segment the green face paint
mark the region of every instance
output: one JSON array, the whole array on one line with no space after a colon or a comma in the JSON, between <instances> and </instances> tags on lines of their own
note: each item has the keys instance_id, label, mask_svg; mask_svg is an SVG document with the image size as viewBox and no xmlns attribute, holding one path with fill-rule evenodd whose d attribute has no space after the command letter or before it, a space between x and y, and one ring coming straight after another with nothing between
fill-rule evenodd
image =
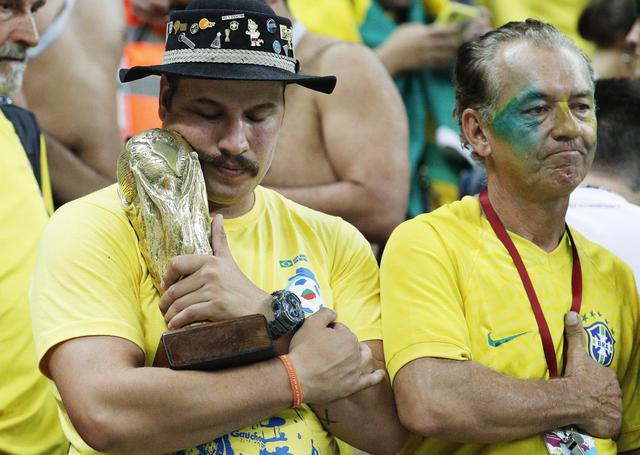
<instances>
[{"instance_id":1,"label":"green face paint","mask_svg":"<svg viewBox=\"0 0 640 455\"><path fill-rule=\"evenodd\" d=\"M525 154L535 152L540 145L541 135L539 131L541 120L532 114L532 110L538 106L542 106L542 100L544 97L540 92L530 89L525 91L519 96L513 98L494 115L492 123L492 128L496 135L509 144L516 153Z\"/></svg>"}]
</instances>

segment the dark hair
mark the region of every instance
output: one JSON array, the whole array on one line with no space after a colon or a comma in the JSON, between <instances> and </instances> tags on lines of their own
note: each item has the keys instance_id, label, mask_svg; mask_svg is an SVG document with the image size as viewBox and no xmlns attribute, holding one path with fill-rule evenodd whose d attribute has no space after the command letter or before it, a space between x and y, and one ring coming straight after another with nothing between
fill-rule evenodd
<instances>
[{"instance_id":1,"label":"dark hair","mask_svg":"<svg viewBox=\"0 0 640 455\"><path fill-rule=\"evenodd\" d=\"M560 47L568 48L581 57L590 80L593 80L593 70L589 58L566 36L551 25L534 19L528 19L523 22L510 22L483 35L480 39L463 44L458 50L454 71L454 76L456 88L456 104L453 115L457 117L462 133L461 117L464 110L468 108L477 110L484 119L489 120L496 110L502 83L496 71L495 58L501 45L509 42L524 41L538 46L552 49ZM461 134L463 145L468 146L466 138ZM480 161L478 156L472 151L473 156Z\"/></svg>"},{"instance_id":2,"label":"dark hair","mask_svg":"<svg viewBox=\"0 0 640 455\"><path fill-rule=\"evenodd\" d=\"M592 0L590 4L583 10L578 22L578 30L581 36L585 39L594 42L598 47L603 48L611 47L628 33L635 21L635 9L632 0Z\"/></svg>"},{"instance_id":3,"label":"dark hair","mask_svg":"<svg viewBox=\"0 0 640 455\"><path fill-rule=\"evenodd\" d=\"M628 79L604 79L596 81L595 97L597 108L598 131L597 136L598 141L596 153L592 169L614 175L624 179L627 184L631 186L633 191L640 191L640 81Z\"/></svg>"}]
</instances>

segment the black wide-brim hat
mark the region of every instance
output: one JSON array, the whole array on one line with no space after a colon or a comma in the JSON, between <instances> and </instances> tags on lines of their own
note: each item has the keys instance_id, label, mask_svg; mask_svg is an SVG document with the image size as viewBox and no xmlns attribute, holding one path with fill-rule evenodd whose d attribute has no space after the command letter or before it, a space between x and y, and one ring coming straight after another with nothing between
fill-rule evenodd
<instances>
[{"instance_id":1,"label":"black wide-brim hat","mask_svg":"<svg viewBox=\"0 0 640 455\"><path fill-rule=\"evenodd\" d=\"M288 84L296 84L324 93L331 93L336 85L336 76L315 76L298 74L299 64L294 55L292 25L287 18L277 16L271 8L259 0L194 0L183 10L172 13L167 27L165 51L162 65L137 66L119 71L120 82L129 82L149 76L166 74L186 77L219 80L265 81L281 81Z\"/></svg>"}]
</instances>

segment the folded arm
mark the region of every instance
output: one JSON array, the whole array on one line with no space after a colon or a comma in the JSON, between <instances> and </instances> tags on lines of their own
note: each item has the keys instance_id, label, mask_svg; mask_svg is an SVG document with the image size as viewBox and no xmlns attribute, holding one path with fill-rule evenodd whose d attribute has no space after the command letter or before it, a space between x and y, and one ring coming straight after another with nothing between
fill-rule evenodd
<instances>
[{"instance_id":1,"label":"folded arm","mask_svg":"<svg viewBox=\"0 0 640 455\"><path fill-rule=\"evenodd\" d=\"M53 193L56 201L60 205L88 194L110 185L114 182L114 178L105 176L89 165L60 142L50 135L45 134L45 138Z\"/></svg>"},{"instance_id":2,"label":"folded arm","mask_svg":"<svg viewBox=\"0 0 640 455\"><path fill-rule=\"evenodd\" d=\"M255 424L290 406L292 399L289 377L278 359L213 372L175 371L169 369L144 367L145 355L133 342L118 337L92 336L68 340L51 349L43 360L42 366L55 382L72 423L82 438L92 447L102 452L147 453L170 452L209 442L234 430ZM360 344L352 333L340 324L335 324L336 313L327 309L322 309L308 318L291 340L290 353L306 398L310 402L333 402L378 384L384 377L383 370L363 370Z\"/></svg>"},{"instance_id":3,"label":"folded arm","mask_svg":"<svg viewBox=\"0 0 640 455\"><path fill-rule=\"evenodd\" d=\"M476 362L431 358L419 358L405 365L396 375L394 388L400 419L407 428L423 435L458 442L487 443L502 442L523 438L568 425L575 425L595 437L615 439L619 433L622 420L622 397L616 373L592 360L584 350L583 329L577 314L571 312L566 318L567 360L564 377L548 380L525 380L502 375Z\"/></svg>"},{"instance_id":4,"label":"folded arm","mask_svg":"<svg viewBox=\"0 0 640 455\"><path fill-rule=\"evenodd\" d=\"M348 443L371 454L394 454L398 452L406 440L408 435L407 431L402 426L398 418L392 392L388 378L378 384L346 398L331 403L321 404L312 404L311 406L326 430ZM379 368L384 369L384 361L381 341L370 341L366 343L372 351L372 368Z\"/></svg>"},{"instance_id":5,"label":"folded arm","mask_svg":"<svg viewBox=\"0 0 640 455\"><path fill-rule=\"evenodd\" d=\"M123 339L112 337L83 337L64 342L51 351L47 364L72 422L80 435L91 447L102 452L149 453L170 452L213 440L231 431L265 419L290 405L291 396L287 374L277 359L245 367L214 372L174 371L169 369L144 367L144 354L134 343Z\"/></svg>"},{"instance_id":6,"label":"folded arm","mask_svg":"<svg viewBox=\"0 0 640 455\"><path fill-rule=\"evenodd\" d=\"M552 428L561 427L575 422L584 411L584 405L566 380L522 380L504 376L475 362L428 358L414 360L399 371L394 382L394 387L400 419L407 428L422 435L458 442L490 443L513 440L530 436Z\"/></svg>"}]
</instances>

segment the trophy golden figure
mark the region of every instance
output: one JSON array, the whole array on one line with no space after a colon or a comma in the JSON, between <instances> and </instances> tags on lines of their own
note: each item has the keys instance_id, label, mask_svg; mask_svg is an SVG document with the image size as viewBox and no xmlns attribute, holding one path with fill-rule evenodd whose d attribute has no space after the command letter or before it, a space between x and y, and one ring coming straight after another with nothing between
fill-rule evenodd
<instances>
[{"instance_id":1,"label":"trophy golden figure","mask_svg":"<svg viewBox=\"0 0 640 455\"><path fill-rule=\"evenodd\" d=\"M152 129L135 136L128 141L118 159L117 174L120 197L127 216L138 237L141 251L154 284L160 294L164 293L161 283L171 259L176 256L190 254L214 254L210 245L211 227L205 184L197 154L186 140L176 132L163 129ZM273 344L263 315L251 315L245 317L219 322L195 324L175 331L163 333L153 366L181 369L212 369L243 364L274 357Z\"/></svg>"}]
</instances>

